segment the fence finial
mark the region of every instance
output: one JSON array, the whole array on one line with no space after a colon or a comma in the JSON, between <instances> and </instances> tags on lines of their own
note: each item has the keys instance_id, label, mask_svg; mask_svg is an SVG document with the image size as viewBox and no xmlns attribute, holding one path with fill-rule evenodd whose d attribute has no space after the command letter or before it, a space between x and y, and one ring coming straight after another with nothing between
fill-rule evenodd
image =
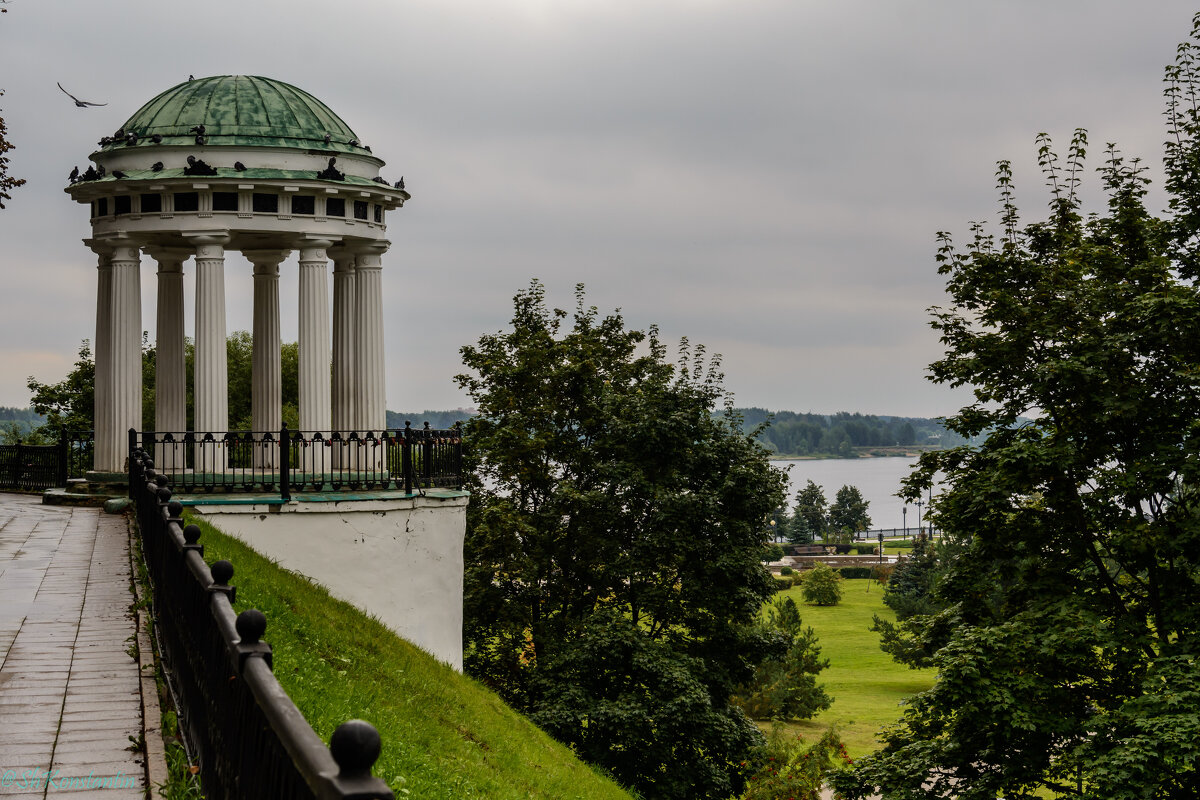
<instances>
[{"instance_id":1,"label":"fence finial","mask_svg":"<svg viewBox=\"0 0 1200 800\"><path fill-rule=\"evenodd\" d=\"M201 534L200 528L194 524L188 524L183 530L183 534L186 544L193 545L197 543Z\"/></svg>"},{"instance_id":2,"label":"fence finial","mask_svg":"<svg viewBox=\"0 0 1200 800\"><path fill-rule=\"evenodd\" d=\"M371 768L380 755L381 749L381 738L376 728L366 721L354 719L342 723L334 732L330 740L331 755L340 768L339 777L346 778L369 777Z\"/></svg>"},{"instance_id":3,"label":"fence finial","mask_svg":"<svg viewBox=\"0 0 1200 800\"><path fill-rule=\"evenodd\" d=\"M249 645L259 643L267 627L267 621L265 615L257 609L247 609L238 615L235 622L235 628L239 635L242 645ZM230 575L232 575L232 565L229 565ZM230 562L218 562L227 564Z\"/></svg>"},{"instance_id":4,"label":"fence finial","mask_svg":"<svg viewBox=\"0 0 1200 800\"><path fill-rule=\"evenodd\" d=\"M234 574L234 568L231 562L227 560L220 560L215 562L211 565L210 570L215 584L219 586L228 586ZM263 626L265 627L265 617Z\"/></svg>"}]
</instances>

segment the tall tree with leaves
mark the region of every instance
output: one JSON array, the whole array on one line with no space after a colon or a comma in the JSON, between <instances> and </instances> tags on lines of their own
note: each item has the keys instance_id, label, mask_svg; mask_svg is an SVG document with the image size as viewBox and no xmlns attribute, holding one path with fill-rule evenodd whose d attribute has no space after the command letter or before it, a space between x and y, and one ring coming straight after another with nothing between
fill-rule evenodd
<instances>
[{"instance_id":1,"label":"tall tree with leaves","mask_svg":"<svg viewBox=\"0 0 1200 800\"><path fill-rule=\"evenodd\" d=\"M815 536L824 537L828 527L827 504L822 487L809 479L804 487L799 490L796 496L793 517L792 534L788 539L794 543L801 544L811 542Z\"/></svg>"},{"instance_id":2,"label":"tall tree with leaves","mask_svg":"<svg viewBox=\"0 0 1200 800\"><path fill-rule=\"evenodd\" d=\"M759 609L774 589L761 561L764 520L783 502L785 478L734 415L712 413L726 399L716 361L683 342L678 365L670 364L655 331L628 330L618 313L601 318L578 287L575 314L546 308L543 285L536 282L516 296L511 330L485 336L461 350L468 372L456 378L480 410L465 433L474 479L466 545L465 612L466 668L559 739L649 798L726 798L740 787L735 765L763 737L730 698L766 656L786 653L787 637L756 625Z\"/></svg>"},{"instance_id":3,"label":"tall tree with leaves","mask_svg":"<svg viewBox=\"0 0 1200 800\"><path fill-rule=\"evenodd\" d=\"M850 797L865 797L879 787L888 798L1028 798L1045 789L1083 798L1194 798L1200 796L1200 571L1200 341L1196 243L1200 241L1198 112L1200 18L1167 78L1171 132L1167 161L1173 216L1159 221L1143 207L1147 181L1136 161L1128 163L1109 145L1101 172L1108 197L1107 211L1084 216L1079 198L1087 137L1077 131L1063 165L1043 135L1038 156L1051 193L1048 219L1024 225L1019 222L1007 163L1000 164L1001 230L997 238L978 228L964 253L942 233L939 259L952 303L934 314L948 353L931 367L934 381L973 387L976 400L947 422L966 437L990 432L981 446L924 454L906 489L915 496L944 474L934 516L942 533L961 548L934 586L934 600L947 604L942 612L905 621L914 644L928 649L939 672L934 688L913 698L898 726L886 734L883 750L859 761L851 777L837 780Z\"/></svg>"},{"instance_id":4,"label":"tall tree with leaves","mask_svg":"<svg viewBox=\"0 0 1200 800\"><path fill-rule=\"evenodd\" d=\"M11 199L10 190L24 185L26 179L19 179L11 177L8 172L9 157L5 154L15 147L7 139L7 128L4 118L0 115L0 210L5 208L4 201ZM7 8L0 8L0 13L7 13ZM4 95L4 90L0 90L0 97Z\"/></svg>"},{"instance_id":5,"label":"tall tree with leaves","mask_svg":"<svg viewBox=\"0 0 1200 800\"><path fill-rule=\"evenodd\" d=\"M8 172L9 158L6 154L15 147L7 140L7 128L4 118L0 115L0 209L5 209L4 201L11 199L10 191L25 184L26 180L12 177ZM0 98L5 93L0 90ZM1 12L7 9L0 9Z\"/></svg>"},{"instance_id":6,"label":"tall tree with leaves","mask_svg":"<svg viewBox=\"0 0 1200 800\"><path fill-rule=\"evenodd\" d=\"M856 487L844 484L838 491L829 512L829 524L834 530L855 533L867 530L870 526L871 520L868 512L869 502L863 498L860 490Z\"/></svg>"}]
</instances>

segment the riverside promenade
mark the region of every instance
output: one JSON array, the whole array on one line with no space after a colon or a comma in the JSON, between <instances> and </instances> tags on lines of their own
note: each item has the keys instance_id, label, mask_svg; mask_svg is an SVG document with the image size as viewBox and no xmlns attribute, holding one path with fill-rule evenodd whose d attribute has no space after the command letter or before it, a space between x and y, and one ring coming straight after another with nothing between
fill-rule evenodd
<instances>
[{"instance_id":1,"label":"riverside promenade","mask_svg":"<svg viewBox=\"0 0 1200 800\"><path fill-rule=\"evenodd\" d=\"M137 743L143 740L143 712L138 663L130 653L136 638L127 524L123 516L107 515L95 509L43 506L39 496L0 493L0 798L50 798L61 796L130 800L147 797L145 758Z\"/></svg>"}]
</instances>

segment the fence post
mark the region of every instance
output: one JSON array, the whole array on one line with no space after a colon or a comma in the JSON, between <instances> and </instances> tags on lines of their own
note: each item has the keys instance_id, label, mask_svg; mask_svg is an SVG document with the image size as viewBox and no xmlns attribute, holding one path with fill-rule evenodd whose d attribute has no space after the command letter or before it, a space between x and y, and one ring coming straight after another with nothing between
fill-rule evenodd
<instances>
[{"instance_id":1,"label":"fence post","mask_svg":"<svg viewBox=\"0 0 1200 800\"><path fill-rule=\"evenodd\" d=\"M402 464L401 466L404 480L405 494L412 495L412 476L413 470L411 448L411 422L406 420L403 434L401 456L402 454Z\"/></svg>"},{"instance_id":2,"label":"fence post","mask_svg":"<svg viewBox=\"0 0 1200 800\"><path fill-rule=\"evenodd\" d=\"M65 432L60 431L58 442L58 458L56 484L60 487L66 487L68 484L68 456L69 438Z\"/></svg>"},{"instance_id":3,"label":"fence post","mask_svg":"<svg viewBox=\"0 0 1200 800\"><path fill-rule=\"evenodd\" d=\"M423 452L422 477L422 488L429 488L432 483L433 457L433 440L429 422L425 421L422 433L423 439L422 454Z\"/></svg>"},{"instance_id":4,"label":"fence post","mask_svg":"<svg viewBox=\"0 0 1200 800\"><path fill-rule=\"evenodd\" d=\"M280 482L280 491L281 499L285 502L289 502L291 498L290 485L290 436L285 422L280 429L280 456L279 460Z\"/></svg>"},{"instance_id":5,"label":"fence post","mask_svg":"<svg viewBox=\"0 0 1200 800\"><path fill-rule=\"evenodd\" d=\"M457 484L455 488L459 489L463 489L463 426L461 421L454 422L455 435L454 458L454 464L455 474L457 478Z\"/></svg>"},{"instance_id":6,"label":"fence post","mask_svg":"<svg viewBox=\"0 0 1200 800\"><path fill-rule=\"evenodd\" d=\"M126 460L129 477L129 496L131 500L137 500L135 493L134 495L135 477L134 452L137 447L137 433L135 429L131 427L128 431L128 438L127 442L128 446L127 460Z\"/></svg>"}]
</instances>

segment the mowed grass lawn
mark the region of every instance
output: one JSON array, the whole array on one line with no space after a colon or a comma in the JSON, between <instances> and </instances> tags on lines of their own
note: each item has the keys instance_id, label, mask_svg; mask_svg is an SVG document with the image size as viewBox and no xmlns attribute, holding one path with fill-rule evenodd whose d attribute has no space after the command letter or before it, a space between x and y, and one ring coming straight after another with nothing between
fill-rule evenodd
<instances>
[{"instance_id":1,"label":"mowed grass lawn","mask_svg":"<svg viewBox=\"0 0 1200 800\"><path fill-rule=\"evenodd\" d=\"M894 621L894 614L882 602L882 590L878 583L865 579L844 581L842 602L835 606L821 607L804 603L799 587L788 589L777 596L791 596L799 607L804 624L812 627L817 633L822 656L829 659L831 665L817 677L833 700L831 707L810 720L788 724L787 728L802 734L806 741L812 741L831 725L835 726L853 759L877 749L876 733L884 726L897 720L901 712L900 704L905 698L929 688L934 680L935 670L912 670L895 662L879 648L879 634L871 630L873 614Z\"/></svg>"}]
</instances>

